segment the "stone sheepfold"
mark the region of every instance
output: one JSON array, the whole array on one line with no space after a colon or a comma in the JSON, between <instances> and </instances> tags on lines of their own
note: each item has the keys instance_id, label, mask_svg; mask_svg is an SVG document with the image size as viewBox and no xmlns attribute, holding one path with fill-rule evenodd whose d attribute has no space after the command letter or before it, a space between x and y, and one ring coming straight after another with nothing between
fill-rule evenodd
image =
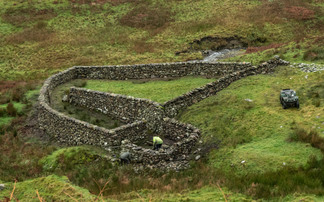
<instances>
[{"instance_id":1,"label":"stone sheepfold","mask_svg":"<svg viewBox=\"0 0 324 202\"><path fill-rule=\"evenodd\" d=\"M132 153L133 157L133 162L145 165L155 165L160 162L184 161L188 159L200 136L200 131L192 125L181 123L171 117L176 116L180 111L206 98L215 94L228 86L233 82L237 80L251 75L272 73L277 65L287 65L287 62L275 57L275 58L258 66L253 66L249 63L224 63L188 62L135 65L113 66L73 67L52 76L46 80L40 92L39 101L40 105L38 119L40 127L46 131L52 138L61 143L69 145L95 145L107 149L112 146L121 146ZM127 123L126 125L110 130L69 117L51 108L51 95L53 91L57 86L75 79L107 79L116 80L162 78L181 77L190 75L195 76L207 75L211 77L218 76L222 76L222 78L198 88L176 98L161 104L145 99L136 98L129 96L107 93L72 87L68 97L68 101L73 104L96 110ZM146 129L163 135L169 139L176 142L166 150L154 151L150 149L146 149L134 144L134 142L147 138ZM130 142L126 144L122 144L127 138Z\"/></svg>"}]
</instances>

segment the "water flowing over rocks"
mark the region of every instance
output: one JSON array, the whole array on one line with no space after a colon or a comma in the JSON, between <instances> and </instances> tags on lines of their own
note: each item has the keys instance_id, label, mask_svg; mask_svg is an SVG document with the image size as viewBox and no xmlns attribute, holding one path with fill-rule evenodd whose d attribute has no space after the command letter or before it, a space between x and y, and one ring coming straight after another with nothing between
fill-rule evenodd
<instances>
[{"instance_id":1,"label":"water flowing over rocks","mask_svg":"<svg viewBox=\"0 0 324 202\"><path fill-rule=\"evenodd\" d=\"M206 62L216 62L221 59L225 59L227 58L236 56L244 53L246 51L243 49L239 48L237 49L225 49L218 51L206 50L208 51L203 51L203 55L205 56L203 60L201 61Z\"/></svg>"}]
</instances>

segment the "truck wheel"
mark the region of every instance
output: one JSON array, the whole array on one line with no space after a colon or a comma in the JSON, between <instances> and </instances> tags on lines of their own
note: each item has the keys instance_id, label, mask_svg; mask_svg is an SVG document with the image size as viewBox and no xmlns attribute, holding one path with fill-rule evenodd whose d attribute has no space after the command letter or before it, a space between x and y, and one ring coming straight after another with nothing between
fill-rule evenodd
<instances>
[{"instance_id":1,"label":"truck wheel","mask_svg":"<svg viewBox=\"0 0 324 202\"><path fill-rule=\"evenodd\" d=\"M287 106L283 101L282 106L282 108L285 109L287 108Z\"/></svg>"},{"instance_id":2,"label":"truck wheel","mask_svg":"<svg viewBox=\"0 0 324 202\"><path fill-rule=\"evenodd\" d=\"M299 109L300 108L299 101L296 102L296 107Z\"/></svg>"}]
</instances>

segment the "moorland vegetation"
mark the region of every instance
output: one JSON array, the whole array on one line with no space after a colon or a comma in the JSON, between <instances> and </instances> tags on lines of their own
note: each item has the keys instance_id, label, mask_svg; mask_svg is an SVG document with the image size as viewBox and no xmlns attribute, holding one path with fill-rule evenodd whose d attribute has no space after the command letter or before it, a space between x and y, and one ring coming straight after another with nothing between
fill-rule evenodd
<instances>
[{"instance_id":1,"label":"moorland vegetation","mask_svg":"<svg viewBox=\"0 0 324 202\"><path fill-rule=\"evenodd\" d=\"M221 92L192 106L181 113L177 119L201 128L204 154L201 160L192 162L190 169L180 172L163 173L157 170L149 170L139 175L128 166L119 167L107 160L104 151L91 146L64 147L49 141L44 134L35 129L35 104L42 81L52 74L76 65L94 65L169 62L202 59L201 50L217 50L227 42L222 38L233 37L247 45L245 54L226 59L226 61L252 62L257 65L277 55L291 62L324 64L324 3L320 0L225 0L221 1L201 0L196 1L184 0L159 1L155 0L48 0L8 1L0 0L0 166L0 184L5 184L5 189L0 192L0 200L12 199L21 201L56 200L60 201L67 200L163 200L173 201L186 200L208 201L213 200L246 200L259 199L288 201L295 200L323 200L324 186L324 162L323 158L324 144L324 72L306 73L292 67L279 67L274 74L253 76L237 81ZM184 79L170 81L130 82L111 83L87 81L79 86L100 90L109 86L113 92L123 89L122 93L151 99L161 102L170 99L170 89L176 89L183 93L176 85L200 85L201 79ZM301 109L281 109L278 92L283 88L293 88L300 98ZM74 113L79 109L70 109L71 113L91 121L87 115ZM166 85L164 94L153 90ZM196 42L207 36L217 39ZM146 91L141 90L143 84ZM112 126L119 124L112 122Z\"/></svg>"}]
</instances>

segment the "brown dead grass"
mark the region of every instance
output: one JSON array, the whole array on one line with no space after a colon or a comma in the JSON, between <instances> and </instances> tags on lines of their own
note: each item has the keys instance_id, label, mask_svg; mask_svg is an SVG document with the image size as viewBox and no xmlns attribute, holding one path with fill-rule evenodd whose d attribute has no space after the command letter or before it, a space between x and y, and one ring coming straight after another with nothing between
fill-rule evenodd
<instances>
[{"instance_id":1,"label":"brown dead grass","mask_svg":"<svg viewBox=\"0 0 324 202\"><path fill-rule=\"evenodd\" d=\"M20 102L23 97L25 93L29 90L34 89L38 82L34 81L24 82L26 81L0 81L0 104L4 104L9 102L11 101L15 101Z\"/></svg>"},{"instance_id":2,"label":"brown dead grass","mask_svg":"<svg viewBox=\"0 0 324 202\"><path fill-rule=\"evenodd\" d=\"M36 8L32 8L19 9L13 8L6 10L6 12L1 16L4 21L12 24L16 26L22 26L23 24L35 21L43 21L48 20L56 16L56 14L53 10L49 9L47 9L37 10Z\"/></svg>"},{"instance_id":3,"label":"brown dead grass","mask_svg":"<svg viewBox=\"0 0 324 202\"><path fill-rule=\"evenodd\" d=\"M0 135L0 151L1 149L0 157L1 161L0 166L0 178L5 181L11 181L14 179L21 181L35 177L40 175L42 171L42 167L38 164L38 160L47 155L53 151L53 147L45 147L31 143L27 143L21 138L19 134L17 136L16 132L8 131L4 135ZM11 129L7 129L10 130L16 130L19 125L22 125L26 120L22 117L13 120L11 124ZM13 129L12 128L17 128Z\"/></svg>"},{"instance_id":4,"label":"brown dead grass","mask_svg":"<svg viewBox=\"0 0 324 202\"><path fill-rule=\"evenodd\" d=\"M19 44L23 43L27 41L38 42L45 41L51 39L55 34L51 31L45 28L31 27L33 28L29 28L25 29L21 32L11 35L7 38L7 41L8 43Z\"/></svg>"},{"instance_id":5,"label":"brown dead grass","mask_svg":"<svg viewBox=\"0 0 324 202\"><path fill-rule=\"evenodd\" d=\"M134 51L138 53L138 54L142 54L146 52L154 52L154 48L152 44L148 43L145 41L136 41L134 44L134 48L133 46Z\"/></svg>"},{"instance_id":6,"label":"brown dead grass","mask_svg":"<svg viewBox=\"0 0 324 202\"><path fill-rule=\"evenodd\" d=\"M141 0L133 3L135 7L135 8L128 13L119 20L122 25L126 25L132 27L139 28L154 29L162 27L166 24L173 21L172 18L173 14L170 10L170 9L166 7L162 4L160 3L156 5L151 5L146 1Z\"/></svg>"},{"instance_id":7,"label":"brown dead grass","mask_svg":"<svg viewBox=\"0 0 324 202\"><path fill-rule=\"evenodd\" d=\"M312 1L304 0L273 0L275 1L262 0L262 4L257 7L250 10L249 20L258 24L262 24L266 22L275 23L283 23L286 19L297 20L309 20L314 18L316 13L319 12L319 9L314 8L314 6L310 4Z\"/></svg>"},{"instance_id":8,"label":"brown dead grass","mask_svg":"<svg viewBox=\"0 0 324 202\"><path fill-rule=\"evenodd\" d=\"M309 9L304 7L298 6L289 6L291 7L284 8L285 13L288 18L296 20L309 20L314 18L315 16L315 11Z\"/></svg>"},{"instance_id":9,"label":"brown dead grass","mask_svg":"<svg viewBox=\"0 0 324 202\"><path fill-rule=\"evenodd\" d=\"M117 6L121 4L127 3L136 2L136 0L106 0L114 6Z\"/></svg>"},{"instance_id":10,"label":"brown dead grass","mask_svg":"<svg viewBox=\"0 0 324 202\"><path fill-rule=\"evenodd\" d=\"M275 48L279 48L285 44L283 43L279 43L281 44L271 44L266 46L252 47L248 47L245 53L246 54L252 53L259 52L269 49Z\"/></svg>"},{"instance_id":11,"label":"brown dead grass","mask_svg":"<svg viewBox=\"0 0 324 202\"><path fill-rule=\"evenodd\" d=\"M110 3L114 6L119 5L121 4L136 1L134 0L69 0L70 3L75 4L83 4L94 5L101 4Z\"/></svg>"}]
</instances>

